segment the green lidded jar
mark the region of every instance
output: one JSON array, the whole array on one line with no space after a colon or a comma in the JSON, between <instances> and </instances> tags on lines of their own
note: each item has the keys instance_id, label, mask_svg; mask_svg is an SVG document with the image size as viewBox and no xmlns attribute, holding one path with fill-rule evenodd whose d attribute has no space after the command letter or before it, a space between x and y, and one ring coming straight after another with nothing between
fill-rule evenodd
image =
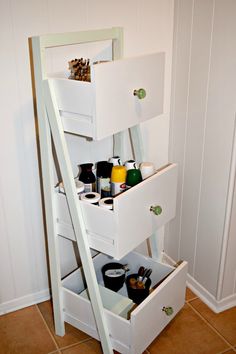
<instances>
[{"instance_id":1,"label":"green lidded jar","mask_svg":"<svg viewBox=\"0 0 236 354\"><path fill-rule=\"evenodd\" d=\"M139 169L131 169L127 171L126 183L126 187L129 188L133 187L134 186L142 181L142 177L141 172Z\"/></svg>"}]
</instances>

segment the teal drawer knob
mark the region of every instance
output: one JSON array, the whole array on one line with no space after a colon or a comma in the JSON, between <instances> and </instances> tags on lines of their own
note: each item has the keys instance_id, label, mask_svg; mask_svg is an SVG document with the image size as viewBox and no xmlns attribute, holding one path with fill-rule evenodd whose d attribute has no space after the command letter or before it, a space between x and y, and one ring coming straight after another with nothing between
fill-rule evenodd
<instances>
[{"instance_id":1,"label":"teal drawer knob","mask_svg":"<svg viewBox=\"0 0 236 354\"><path fill-rule=\"evenodd\" d=\"M146 97L146 93L145 89L141 88L137 90L134 90L133 94L139 98L140 99L144 99Z\"/></svg>"},{"instance_id":2,"label":"teal drawer knob","mask_svg":"<svg viewBox=\"0 0 236 354\"><path fill-rule=\"evenodd\" d=\"M157 205L158 206L152 206L150 207L150 211L151 211L156 215L160 215L162 213L162 209L161 206Z\"/></svg>"},{"instance_id":3,"label":"teal drawer knob","mask_svg":"<svg viewBox=\"0 0 236 354\"><path fill-rule=\"evenodd\" d=\"M172 307L163 307L162 309L163 313L164 311L167 316L171 316L174 312L174 311Z\"/></svg>"}]
</instances>

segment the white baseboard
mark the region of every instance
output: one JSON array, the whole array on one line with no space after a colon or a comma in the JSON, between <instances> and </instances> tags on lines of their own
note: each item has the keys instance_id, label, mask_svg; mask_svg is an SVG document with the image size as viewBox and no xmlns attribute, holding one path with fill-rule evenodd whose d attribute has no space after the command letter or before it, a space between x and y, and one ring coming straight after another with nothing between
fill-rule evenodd
<instances>
[{"instance_id":1,"label":"white baseboard","mask_svg":"<svg viewBox=\"0 0 236 354\"><path fill-rule=\"evenodd\" d=\"M36 293L31 294L18 298L12 300L4 303L0 304L0 315L1 315L18 310L35 304L38 303L48 300L50 298L50 294L49 289L45 289Z\"/></svg>"},{"instance_id":2,"label":"white baseboard","mask_svg":"<svg viewBox=\"0 0 236 354\"><path fill-rule=\"evenodd\" d=\"M199 283L190 275L188 273L187 278L187 285L196 295L198 297L213 311L216 313L219 313L235 306L236 306L236 294L233 294L218 301L215 297L211 294ZM163 253L163 261L173 266L176 262L170 257L167 254Z\"/></svg>"},{"instance_id":3,"label":"white baseboard","mask_svg":"<svg viewBox=\"0 0 236 354\"><path fill-rule=\"evenodd\" d=\"M215 297L211 294L200 284L191 276L188 273L187 278L187 286L205 303L210 309L216 313L219 313L235 306L236 306L236 294L231 295L218 301Z\"/></svg>"}]
</instances>

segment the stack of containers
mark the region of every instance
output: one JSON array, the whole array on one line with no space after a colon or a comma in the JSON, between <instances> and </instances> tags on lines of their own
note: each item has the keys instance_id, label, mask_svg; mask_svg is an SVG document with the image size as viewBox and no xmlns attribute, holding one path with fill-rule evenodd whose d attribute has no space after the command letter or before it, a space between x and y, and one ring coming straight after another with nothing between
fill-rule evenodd
<instances>
[{"instance_id":1,"label":"stack of containers","mask_svg":"<svg viewBox=\"0 0 236 354\"><path fill-rule=\"evenodd\" d=\"M85 163L80 165L81 171L78 178L81 184L83 182L84 192L80 195L81 200L94 204L96 204L107 209L113 209L113 197L114 197L139 183L150 176L155 173L155 168L153 163L149 162L142 162L138 168L135 160L127 160L123 166L120 156L113 156L107 161L98 161L96 165L96 178L93 172L93 163Z\"/></svg>"}]
</instances>

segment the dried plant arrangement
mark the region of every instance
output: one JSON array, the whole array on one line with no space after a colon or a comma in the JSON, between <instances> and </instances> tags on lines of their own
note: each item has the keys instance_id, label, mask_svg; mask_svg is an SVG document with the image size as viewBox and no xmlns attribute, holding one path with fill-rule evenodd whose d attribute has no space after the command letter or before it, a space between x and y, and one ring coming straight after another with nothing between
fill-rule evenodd
<instances>
[{"instance_id":1,"label":"dried plant arrangement","mask_svg":"<svg viewBox=\"0 0 236 354\"><path fill-rule=\"evenodd\" d=\"M79 59L75 59L68 62L69 66L70 73L69 79L77 80L81 81L85 81L89 82L91 81L90 70L90 60L88 59L81 58Z\"/></svg>"}]
</instances>

